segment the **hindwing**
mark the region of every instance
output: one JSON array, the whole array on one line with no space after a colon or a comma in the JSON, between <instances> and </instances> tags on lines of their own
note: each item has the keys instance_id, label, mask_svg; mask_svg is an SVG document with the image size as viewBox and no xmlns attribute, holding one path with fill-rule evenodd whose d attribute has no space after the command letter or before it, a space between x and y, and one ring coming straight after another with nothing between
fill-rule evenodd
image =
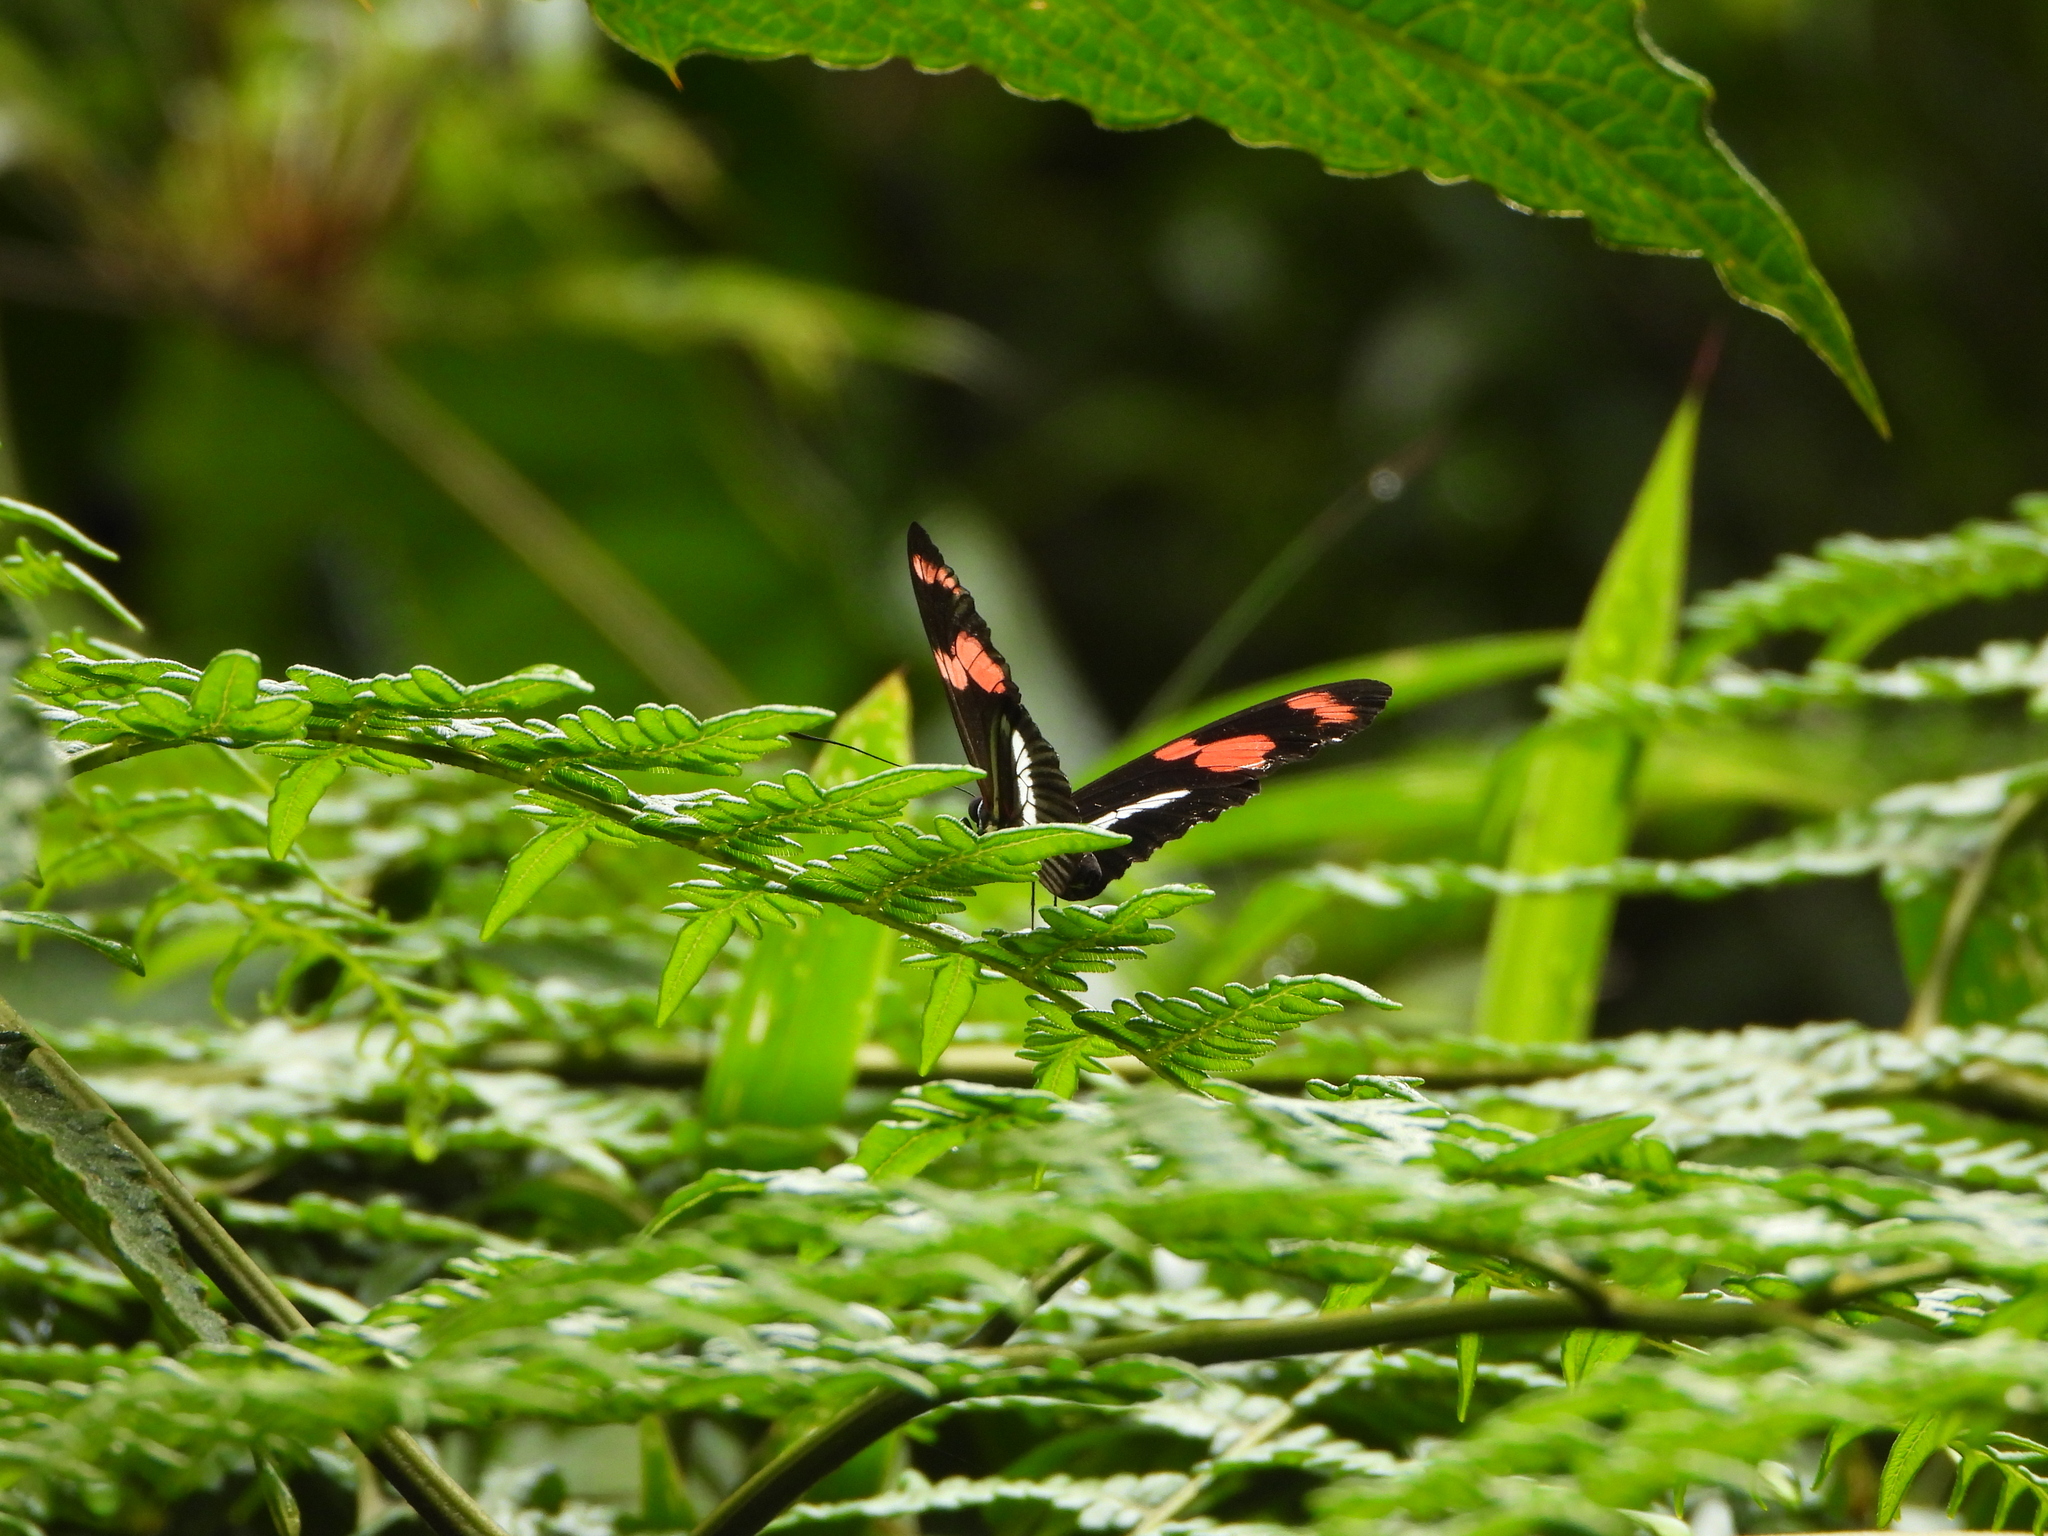
<instances>
[{"instance_id":1,"label":"hindwing","mask_svg":"<svg viewBox=\"0 0 2048 1536\"><path fill-rule=\"evenodd\" d=\"M1045 860L1039 875L1054 897L1080 901L1096 895L1113 879L1198 823L1211 820L1255 795L1266 773L1280 765L1301 761L1370 724L1391 696L1388 684L1361 679L1318 685L1254 705L1165 744L1073 792L1056 753L1024 708L1017 685L967 590L922 528L912 523L907 540L913 589L964 752L986 776L975 819L984 828L1076 821L1131 838L1122 848Z\"/></svg>"}]
</instances>

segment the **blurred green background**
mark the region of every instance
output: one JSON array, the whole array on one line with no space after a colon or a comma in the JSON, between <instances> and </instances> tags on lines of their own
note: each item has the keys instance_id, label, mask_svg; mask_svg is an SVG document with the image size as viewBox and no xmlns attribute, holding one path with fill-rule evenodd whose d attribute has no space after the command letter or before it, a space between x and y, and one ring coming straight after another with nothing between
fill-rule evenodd
<instances>
[{"instance_id":1,"label":"blurred green background","mask_svg":"<svg viewBox=\"0 0 2048 1536\"><path fill-rule=\"evenodd\" d=\"M2048 326L2040 226L2048 217L2048 13L2022 0L1661 0L1647 16L1658 42L1716 82L1721 133L1792 211L1854 323L1896 429L1882 442L1822 366L1775 320L1734 308L1702 264L1602 251L1577 222L1522 217L1478 187L1330 178L1302 154L1248 151L1206 124L1113 135L1070 106L1020 101L982 77L694 59L672 83L596 35L575 0L8 0L0 6L0 339L18 485L125 555L109 584L149 622L149 650L194 659L229 645L358 674L427 660L471 679L550 659L584 672L614 708L661 691L376 428L339 345L375 348L646 584L746 697L845 706L891 666L907 663L925 727L944 724L901 572L902 525L924 519L983 599L1041 721L1077 767L1120 736L1256 571L1378 462L1417 449L1430 460L1403 497L1370 508L1221 665L1208 692L1376 649L1574 622L1704 331L1729 329L1701 447L1692 584L1719 586L1842 529L1897 537L1988 514L2048 478ZM1647 899L1624 904L1600 1027L1898 1017L1905 1003L1888 921L1874 888L1834 882L1694 907ZM1485 851L1477 762L1539 707L1525 685L1459 698L1367 734L1333 768L1457 752L1463 798L1423 846L1335 846L1336 854L1467 857ZM1659 816L1652 772L1644 850L1703 854L1832 803L1826 791L1691 797ZM1414 937L1383 921L1367 943L1325 916L1318 966L1371 961L1384 991L1471 959L1479 913ZM2042 629L2037 598L1916 625L1877 659ZM2002 722L1974 720L1937 740L1887 741L1886 780L1967 769ZM958 756L945 734L924 733L926 756Z\"/></svg>"}]
</instances>

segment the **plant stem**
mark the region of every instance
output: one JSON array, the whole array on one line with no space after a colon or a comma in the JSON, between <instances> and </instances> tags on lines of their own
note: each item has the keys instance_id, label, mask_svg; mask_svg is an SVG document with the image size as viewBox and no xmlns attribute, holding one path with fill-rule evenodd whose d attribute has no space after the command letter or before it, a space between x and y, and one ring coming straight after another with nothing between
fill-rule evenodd
<instances>
[{"instance_id":1,"label":"plant stem","mask_svg":"<svg viewBox=\"0 0 2048 1536\"><path fill-rule=\"evenodd\" d=\"M106 1117L105 1133L139 1163L189 1256L252 1325L279 1340L312 1331L312 1326L255 1260L241 1247L134 1130L106 1102L45 1039L0 998L0 1026L26 1035L37 1043L29 1058L76 1108ZM369 1462L439 1536L505 1536L501 1530L407 1430L394 1426L374 1436L353 1437Z\"/></svg>"},{"instance_id":2,"label":"plant stem","mask_svg":"<svg viewBox=\"0 0 2048 1536\"><path fill-rule=\"evenodd\" d=\"M1139 712L1138 726L1173 713L1194 700L1285 594L1347 535L1372 507L1394 501L1437 454L1438 436L1433 433L1412 443L1366 472L1334 498L1268 561L1191 649Z\"/></svg>"},{"instance_id":3,"label":"plant stem","mask_svg":"<svg viewBox=\"0 0 2048 1536\"><path fill-rule=\"evenodd\" d=\"M819 1479L886 1434L921 1415L936 1403L905 1388L877 1387L789 1445L730 1493L697 1528L693 1536L753 1536L790 1506ZM962 1347L989 1348L1003 1344L1039 1306L1107 1254L1108 1248L1091 1243L1069 1250L1051 1269L1031 1282L1028 1295L990 1315Z\"/></svg>"},{"instance_id":4,"label":"plant stem","mask_svg":"<svg viewBox=\"0 0 2048 1536\"><path fill-rule=\"evenodd\" d=\"M1973 919L1992 878L2005 845L2041 802L2041 791L2021 793L2003 808L1985 844L1960 874L1945 911L1937 943L1914 997L1901 1032L1909 1038L1921 1038L1943 1021L1951 972Z\"/></svg>"},{"instance_id":5,"label":"plant stem","mask_svg":"<svg viewBox=\"0 0 2048 1536\"><path fill-rule=\"evenodd\" d=\"M1841 1277L1815 1288L1801 1304L1658 1300L1604 1288L1591 1296L1565 1291L1466 1301L1434 1301L1282 1319L1201 1322L1071 1346L1026 1344L994 1351L1006 1366L1039 1366L1077 1360L1085 1366L1144 1354L1200 1365L1340 1352L1475 1333L1560 1331L1587 1325L1666 1337L1738 1337L1792 1328L1833 1338L1841 1333L1818 1316L1869 1295L1950 1274L1953 1266L1944 1258ZM818 1478L886 1434L933 1408L964 1398L965 1392L929 1400L900 1388L879 1388L784 1450L720 1504L692 1536L754 1536L783 1513ZM1041 1301L1100 1256L1100 1250L1076 1249L1033 1287ZM998 1314L969 1340L967 1347L990 1347L1015 1330L1008 1314Z\"/></svg>"},{"instance_id":6,"label":"plant stem","mask_svg":"<svg viewBox=\"0 0 2048 1536\"><path fill-rule=\"evenodd\" d=\"M702 712L716 712L745 704L746 691L716 657L672 615L635 575L488 443L396 367L382 351L359 339L330 338L314 354L322 376L336 396L506 547L670 699Z\"/></svg>"}]
</instances>

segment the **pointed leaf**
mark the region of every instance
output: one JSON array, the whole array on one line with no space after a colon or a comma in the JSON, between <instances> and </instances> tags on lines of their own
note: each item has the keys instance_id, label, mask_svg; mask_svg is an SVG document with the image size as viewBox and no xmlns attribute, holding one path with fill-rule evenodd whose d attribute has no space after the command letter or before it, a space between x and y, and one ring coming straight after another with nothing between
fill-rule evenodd
<instances>
[{"instance_id":1,"label":"pointed leaf","mask_svg":"<svg viewBox=\"0 0 2048 1536\"><path fill-rule=\"evenodd\" d=\"M1696 390L1688 392L1673 416L1590 600L1565 671L1565 685L1664 681L1669 671L1682 599L1690 513L1690 489L1700 407ZM1495 907L1475 1022L1477 1034L1496 1040L1542 1041L1583 1039L1589 1033L1616 900L1609 891L1504 896ZM1525 781L1507 861L1509 872L1527 875L1606 864L1624 853L1630 829L1632 783L1640 748L1635 734L1619 723L1561 725L1551 722L1528 755Z\"/></svg>"},{"instance_id":2,"label":"pointed leaf","mask_svg":"<svg viewBox=\"0 0 2048 1536\"><path fill-rule=\"evenodd\" d=\"M584 816L547 825L514 855L479 931L481 939L488 941L557 875L582 853L594 836L596 816Z\"/></svg>"},{"instance_id":3,"label":"pointed leaf","mask_svg":"<svg viewBox=\"0 0 2048 1536\"><path fill-rule=\"evenodd\" d=\"M929 1075L952 1040L974 999L979 968L971 956L955 955L944 958L933 970L931 984L922 1018L919 1075Z\"/></svg>"},{"instance_id":4,"label":"pointed leaf","mask_svg":"<svg viewBox=\"0 0 2048 1536\"><path fill-rule=\"evenodd\" d=\"M700 981L735 930L734 912L728 909L704 913L685 923L678 933L661 976L653 1021L658 1026L666 1024L682 1001Z\"/></svg>"},{"instance_id":5,"label":"pointed leaf","mask_svg":"<svg viewBox=\"0 0 2048 1536\"><path fill-rule=\"evenodd\" d=\"M885 6L846 6L827 0L594 0L592 11L606 32L663 68L699 51L769 59L804 53L829 66L866 69L902 57L927 74L977 67L1023 98L1072 100L1108 127L1150 128L1201 116L1247 144L1302 148L1340 175L1381 176L1412 168L1442 182L1476 179L1519 208L1585 217L1600 240L1620 247L1703 255L1738 299L1788 322L1839 375L1874 421L1883 416L1838 302L1814 267L1796 226L1708 126L1709 85L1650 44L1636 4L1558 5L1519 0L1450 7L1367 0L1341 5L1274 7L1256 0L1216 0L1198 14L1158 0L1041 0L1015 5L960 4L960 0L900 0Z\"/></svg>"},{"instance_id":6,"label":"pointed leaf","mask_svg":"<svg viewBox=\"0 0 2048 1536\"><path fill-rule=\"evenodd\" d=\"M1609 1155L1655 1121L1655 1115L1643 1114L1613 1117L1572 1126L1512 1148L1487 1162L1483 1171L1486 1177L1509 1176L1540 1178L1579 1171Z\"/></svg>"},{"instance_id":7,"label":"pointed leaf","mask_svg":"<svg viewBox=\"0 0 2048 1536\"><path fill-rule=\"evenodd\" d=\"M1948 1437L1948 1414L1944 1411L1929 1411L1916 1416L1897 1434L1880 1475L1878 1508L1875 1518L1876 1529L1885 1529L1894 1520L1915 1478L1928 1458L1945 1444Z\"/></svg>"},{"instance_id":8,"label":"pointed leaf","mask_svg":"<svg viewBox=\"0 0 2048 1536\"><path fill-rule=\"evenodd\" d=\"M331 754L304 759L292 765L280 777L271 797L268 816L268 850L272 859L281 860L287 857L303 831L322 796L341 777L345 767L345 748Z\"/></svg>"},{"instance_id":9,"label":"pointed leaf","mask_svg":"<svg viewBox=\"0 0 2048 1536\"><path fill-rule=\"evenodd\" d=\"M1475 1386L1483 1336L1475 1333L1460 1334L1457 1341L1458 1386L1456 1409L1457 1422L1466 1422ZM1454 1298L1461 1300L1484 1300L1490 1295L1491 1286L1484 1276L1472 1276L1461 1281L1454 1289Z\"/></svg>"},{"instance_id":10,"label":"pointed leaf","mask_svg":"<svg viewBox=\"0 0 2048 1536\"><path fill-rule=\"evenodd\" d=\"M145 974L144 965L136 951L127 944L90 932L68 917L55 913L37 910L0 910L0 923L47 932L83 945L137 975Z\"/></svg>"},{"instance_id":11,"label":"pointed leaf","mask_svg":"<svg viewBox=\"0 0 2048 1536\"><path fill-rule=\"evenodd\" d=\"M87 554L110 561L117 561L121 558L116 552L91 539L63 518L43 508L9 497L0 496L0 520L24 522L62 539Z\"/></svg>"}]
</instances>

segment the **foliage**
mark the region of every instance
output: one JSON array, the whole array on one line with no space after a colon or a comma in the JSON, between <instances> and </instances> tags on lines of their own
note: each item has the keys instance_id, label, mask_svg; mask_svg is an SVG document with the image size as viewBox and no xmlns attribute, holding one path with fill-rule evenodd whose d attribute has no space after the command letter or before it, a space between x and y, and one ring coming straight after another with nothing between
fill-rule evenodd
<instances>
[{"instance_id":1,"label":"foliage","mask_svg":"<svg viewBox=\"0 0 2048 1536\"><path fill-rule=\"evenodd\" d=\"M1025 96L1078 101L1105 125L1137 129L1202 115L1247 143L1305 148L1339 175L1378 175L1418 168L1438 180L1476 178L1520 208L1586 216L1601 239L1626 247L1704 255L1735 297L1786 320L1831 365L1875 421L1883 415L1840 310L1783 210L1739 165L1707 123L1708 88L1648 42L1637 5L1617 0L1568 14L1535 4L1467 4L1447 10L1387 2L1327 13L1308 6L1230 5L1192 34L1167 7L1068 6L1055 17L1036 7L996 11L940 0L855 16L831 6L677 5L671 0L594 0L593 14L620 41L663 66L705 49L761 59L804 53L834 67L868 68L898 56L934 72L975 65Z\"/></svg>"},{"instance_id":2,"label":"foliage","mask_svg":"<svg viewBox=\"0 0 2048 1536\"><path fill-rule=\"evenodd\" d=\"M356 679L300 666L273 680L243 651L192 668L63 633L19 674L77 781L45 820L36 900L149 968L123 1025L57 1009L44 1036L91 1077L313 1320L280 1338L191 1311L155 1200L31 1074L10 1076L5 1286L42 1320L7 1353L7 1514L48 1530L164 1506L313 1511L376 1495L338 1448L407 1427L482 1448L506 1425L544 1426L571 1465L595 1425L641 1426L640 1504L564 1495L527 1461L492 1449L489 1511L540 1530L706 1518L731 1487L713 1448L783 1425L759 1457L853 1459L829 1484L729 1499L707 1530L914 1516L1091 1520L1134 1532L1298 1523L1309 1490L1317 1523L1623 1531L1704 1496L1728 1500L1741 1523L1868 1521L1916 1496L1913 1476L1944 1446L1963 1458L1960 1501L2034 1498L2042 1249L2041 1047L2027 883L2039 763L1902 787L1734 852L1520 871L1456 860L1295 873L1271 884L1389 915L1499 894L1727 894L1879 872L1908 932L1935 905L1917 967L1930 1012L1905 1035L1850 1024L1535 1046L1360 1033L1340 1016L1380 995L1335 974L1174 982L1170 920L1200 918L1212 893L1180 882L999 926L986 919L1046 856L1112 841L1088 827L975 832L924 802L974 778L945 764L878 767L832 745L806 771L777 761L825 712L766 705L703 719L673 706L609 713L555 667L467 685L429 667ZM944 1073L968 1020L1005 1020L1036 1087L932 1079L840 1120L773 1091L812 1041L834 1062L805 1093L845 1095L855 1067L796 974L856 932L888 939L847 1004L912 1061ZM1682 689L1566 687L1557 707L1659 737L1761 712L1730 665ZM1802 574L1804 615L1899 603L1879 546ZM714 1039L736 1113L658 1087L677 1054ZM1308 1037L1309 1059L1348 1062L1297 1098L1230 1083ZM903 744L905 696L888 682L837 726L854 745ZM2026 543L1967 533L2014 568L1973 575L1972 594L2026 578ZM1087 1269L1014 1330L1022 1276ZM852 1473L862 1443L909 1422L893 1471ZM1846 1466L1896 1431L1874 1508ZM1777 686L1793 702L1847 666L1826 657ZM174 998L206 966L219 1023ZM747 1054L758 1025L788 1033L777 1053Z\"/></svg>"},{"instance_id":3,"label":"foliage","mask_svg":"<svg viewBox=\"0 0 2048 1536\"><path fill-rule=\"evenodd\" d=\"M1627 537L1583 636L1493 636L1399 654L1407 695L1458 701L1574 657L1545 730L1504 746L1497 717L1414 718L1380 737L1382 761L1281 779L1213 839L1192 838L1098 905L1029 910L1039 861L1115 840L1086 826L976 832L941 808L973 771L913 760L907 692L888 678L852 709L602 707L577 673L542 665L470 685L440 667L265 670L240 647L195 666L43 625L19 683L64 763L12 713L0 725L16 961L0 1016L0 1519L23 1531L391 1528L437 1487L398 1453L424 1435L445 1468L440 1528L544 1533L906 1523L1011 1533L1431 1529L1669 1534L1718 1503L1741 1530L1876 1528L1931 1497L1975 1527L2048 1512L2042 1426L2048 873L2038 735L1999 696L2045 692L2032 644L1864 669L1876 641L1947 605L2022 591L2047 575L2031 513L1924 541L1853 540L1696 603L1685 670L1666 678L1682 521L1669 458ZM1878 875L1916 996L1910 1019L1601 1040L1467 1037L1419 1007L1371 1033L1359 1021L1416 957L1469 954L1487 901L1674 894L1708 900ZM738 339L791 398L821 393L853 351L960 380L986 377L974 334L919 314L713 262L604 268L569 282L541 217L511 263L560 314L652 347ZM289 146L293 93L205 94L150 129L135 216L184 236L175 195L233 200L195 144ZM612 166L634 139L632 102L570 72L566 110L504 162ZM422 176L457 137L522 125L534 95L459 101L461 47L409 52L426 100ZM1679 148L1734 174L1697 117L1701 95L1636 42L1618 6L1587 19L1622 78L1687 107ZM331 312L246 279L263 267L196 240L183 268L290 340ZM36 534L89 550L67 523L19 504L30 537L0 579L25 604L97 590ZM463 318L426 271L388 260L325 290L422 325ZM1579 728L1615 748L1564 796L1529 789L1546 745ZM1735 652L1799 629L1825 637L1806 669L1744 668ZM318 78L322 44L273 32L243 46ZM795 748L826 727L894 764ZM802 620L802 596L778 590L764 651ZM459 173L422 197L426 225L463 205ZM1580 986L1601 974L1599 935L1568 956ZM356 211L404 253L381 193ZM475 188L489 227L522 200ZM1601 822L1605 840L1550 836L1574 816ZM1515 858L1512 827L1559 856Z\"/></svg>"}]
</instances>

